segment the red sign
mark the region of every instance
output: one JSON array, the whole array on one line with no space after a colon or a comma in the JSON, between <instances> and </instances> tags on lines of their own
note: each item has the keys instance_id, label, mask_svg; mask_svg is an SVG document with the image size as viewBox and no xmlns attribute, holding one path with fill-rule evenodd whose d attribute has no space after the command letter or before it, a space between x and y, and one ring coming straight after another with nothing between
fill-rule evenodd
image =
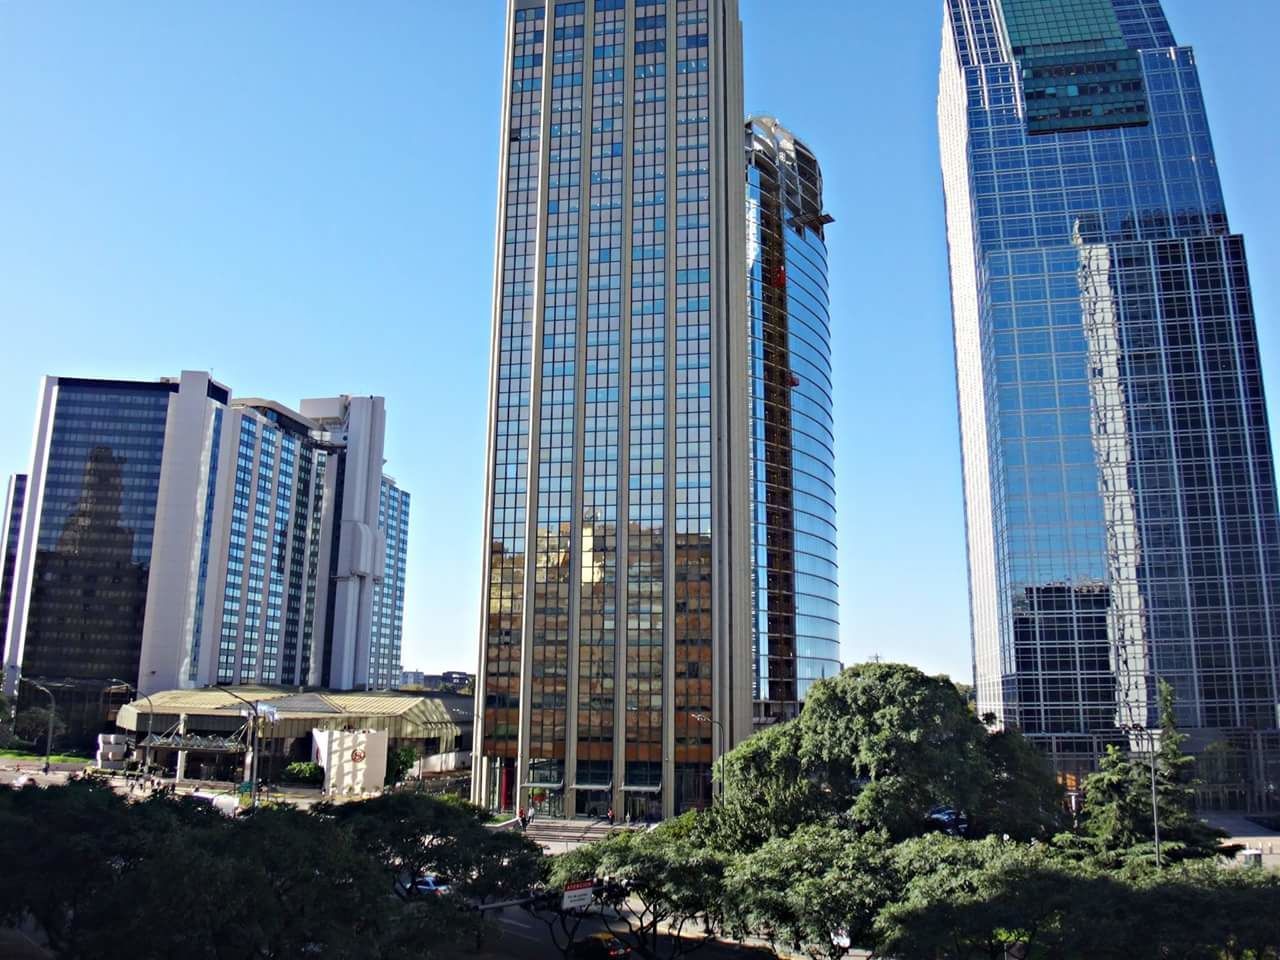
<instances>
[{"instance_id":1,"label":"red sign","mask_svg":"<svg viewBox=\"0 0 1280 960\"><path fill-rule=\"evenodd\" d=\"M364 751L357 748L352 750L351 757L352 762L357 763L363 762L367 756Z\"/></svg>"}]
</instances>

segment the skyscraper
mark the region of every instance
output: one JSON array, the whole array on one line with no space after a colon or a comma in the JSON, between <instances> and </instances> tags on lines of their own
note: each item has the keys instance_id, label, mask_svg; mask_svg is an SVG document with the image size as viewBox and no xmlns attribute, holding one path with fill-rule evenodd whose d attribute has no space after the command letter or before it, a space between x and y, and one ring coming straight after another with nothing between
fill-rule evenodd
<instances>
[{"instance_id":1,"label":"skyscraper","mask_svg":"<svg viewBox=\"0 0 1280 960\"><path fill-rule=\"evenodd\" d=\"M398 487L392 478L383 476L381 485L378 527L385 545L385 555L382 578L375 585L370 654L369 683L373 689L391 689L399 686L401 681L401 659L410 495Z\"/></svg>"},{"instance_id":2,"label":"skyscraper","mask_svg":"<svg viewBox=\"0 0 1280 960\"><path fill-rule=\"evenodd\" d=\"M57 701L77 740L100 732L103 687L120 679L146 692L212 683L294 684L344 689L390 688L398 680L408 499L383 473L383 398L346 396L301 402L302 414L270 400L237 399L205 373L190 372L153 382L45 378L24 508L20 486L10 515L20 518L14 562L4 582L10 597L4 683L12 694L21 676L58 685ZM393 559L392 583L384 585L384 561Z\"/></svg>"},{"instance_id":3,"label":"skyscraper","mask_svg":"<svg viewBox=\"0 0 1280 960\"><path fill-rule=\"evenodd\" d=\"M747 190L746 221L748 287L752 592L755 722L759 726L795 718L812 682L839 672L833 403L825 227L834 220L823 208L821 171L814 153L774 118L760 116L746 122Z\"/></svg>"},{"instance_id":4,"label":"skyscraper","mask_svg":"<svg viewBox=\"0 0 1280 960\"><path fill-rule=\"evenodd\" d=\"M12 595L13 580L16 570L19 538L25 501L27 474L14 474L10 478L7 488L3 515L0 519L0 543L3 547L2 567L0 567L0 655L4 652L7 634L7 627Z\"/></svg>"},{"instance_id":5,"label":"skyscraper","mask_svg":"<svg viewBox=\"0 0 1280 960\"><path fill-rule=\"evenodd\" d=\"M401 602L383 606L388 548L383 502L389 480L382 474L385 413L382 397L341 397L301 401L300 412L274 401L256 398L231 399L202 436L169 439L177 452L189 445L186 455L174 455L175 468L190 471L171 487L178 508L161 511L167 520L155 549L166 548L162 587L148 597L141 676L143 691L218 683L303 685L336 689L389 689L400 678L399 639L403 609L403 557L407 549L407 496L391 486L406 508L395 515L394 545L401 562L391 573Z\"/></svg>"},{"instance_id":6,"label":"skyscraper","mask_svg":"<svg viewBox=\"0 0 1280 960\"><path fill-rule=\"evenodd\" d=\"M1036 737L1066 774L1085 772L1108 742L1141 747L1144 734L1124 731L1154 726L1158 680L1173 685L1179 721L1200 749L1214 742L1240 759L1241 789L1227 803L1259 807L1280 770L1277 706L1280 695L1280 543L1275 480L1243 239L1229 229L1193 51L1177 44L1158 0L946 0L939 101L965 486L977 708Z\"/></svg>"},{"instance_id":7,"label":"skyscraper","mask_svg":"<svg viewBox=\"0 0 1280 960\"><path fill-rule=\"evenodd\" d=\"M32 691L19 685L19 676L61 682L57 703L72 736L78 739L98 733L103 684L118 679L137 684L159 501L163 483L167 431L199 432L201 423L227 402L227 390L203 374L187 374L178 379L144 382L48 377L43 381L13 580L6 649L5 690L26 699Z\"/></svg>"},{"instance_id":8,"label":"skyscraper","mask_svg":"<svg viewBox=\"0 0 1280 960\"><path fill-rule=\"evenodd\" d=\"M509 0L495 279L484 589L474 782L475 800L503 810L536 801L544 813L668 814L709 803L712 756L750 732L751 722L750 604L741 42L736 0Z\"/></svg>"}]
</instances>

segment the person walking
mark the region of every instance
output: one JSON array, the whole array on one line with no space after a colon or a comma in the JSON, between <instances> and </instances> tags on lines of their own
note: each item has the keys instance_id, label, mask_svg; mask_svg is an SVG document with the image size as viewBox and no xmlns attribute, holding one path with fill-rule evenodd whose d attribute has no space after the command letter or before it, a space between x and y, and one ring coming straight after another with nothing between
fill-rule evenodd
<instances>
[{"instance_id":1,"label":"person walking","mask_svg":"<svg viewBox=\"0 0 1280 960\"><path fill-rule=\"evenodd\" d=\"M615 821L615 816L613 808L609 807L606 814L606 818L610 826L613 826Z\"/></svg>"},{"instance_id":2,"label":"person walking","mask_svg":"<svg viewBox=\"0 0 1280 960\"><path fill-rule=\"evenodd\" d=\"M528 819L526 815L526 811L524 807L520 805L517 816L522 830L527 829L528 823Z\"/></svg>"}]
</instances>

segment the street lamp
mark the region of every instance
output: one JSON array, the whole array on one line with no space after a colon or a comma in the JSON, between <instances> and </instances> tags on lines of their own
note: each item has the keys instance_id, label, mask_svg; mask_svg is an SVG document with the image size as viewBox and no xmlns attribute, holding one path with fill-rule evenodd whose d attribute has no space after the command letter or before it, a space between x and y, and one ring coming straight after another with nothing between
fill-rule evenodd
<instances>
[{"instance_id":1,"label":"street lamp","mask_svg":"<svg viewBox=\"0 0 1280 960\"><path fill-rule=\"evenodd\" d=\"M259 734L259 717L257 708L255 704L233 692L229 688L219 685L210 685L210 688L220 690L248 706L252 714L252 756L250 778L251 784L252 806L256 809L258 802Z\"/></svg>"},{"instance_id":2,"label":"street lamp","mask_svg":"<svg viewBox=\"0 0 1280 960\"><path fill-rule=\"evenodd\" d=\"M1158 814L1158 804L1156 764L1155 733L1144 726L1136 724L1121 725L1120 729L1130 733L1149 735L1149 757L1151 780L1151 795L1155 857L1157 869L1162 868Z\"/></svg>"},{"instance_id":3,"label":"street lamp","mask_svg":"<svg viewBox=\"0 0 1280 960\"><path fill-rule=\"evenodd\" d=\"M136 699L139 695L148 702L148 725L147 740L151 737L153 732L154 712L154 706L150 696L146 694L141 694L133 684L118 678L108 678L108 682L128 688ZM150 763L150 746L146 745L144 755L144 771L149 773ZM135 727L135 737L137 732Z\"/></svg>"},{"instance_id":4,"label":"street lamp","mask_svg":"<svg viewBox=\"0 0 1280 960\"><path fill-rule=\"evenodd\" d=\"M51 763L51 745L56 715L56 705L54 696L48 687L22 676L19 682L25 682L43 692L49 697L50 705L46 743L46 760L43 771L46 776L50 773Z\"/></svg>"},{"instance_id":5,"label":"street lamp","mask_svg":"<svg viewBox=\"0 0 1280 960\"><path fill-rule=\"evenodd\" d=\"M704 713L693 712L688 715L696 721L710 724L715 728L719 728L721 743L721 751L719 759L721 778L721 784L720 795L723 806L727 784L724 762L726 750L725 749L726 743L724 727L723 723Z\"/></svg>"}]
</instances>

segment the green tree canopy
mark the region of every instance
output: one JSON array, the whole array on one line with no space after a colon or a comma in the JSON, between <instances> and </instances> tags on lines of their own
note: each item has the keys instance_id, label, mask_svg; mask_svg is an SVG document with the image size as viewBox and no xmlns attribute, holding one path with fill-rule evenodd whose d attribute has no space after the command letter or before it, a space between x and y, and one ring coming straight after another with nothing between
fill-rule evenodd
<instances>
[{"instance_id":1,"label":"green tree canopy","mask_svg":"<svg viewBox=\"0 0 1280 960\"><path fill-rule=\"evenodd\" d=\"M32 706L18 712L14 722L14 729L18 736L27 741L43 745L48 735L51 711L48 707ZM66 731L66 724L56 711L52 711L53 721L53 735L55 739Z\"/></svg>"},{"instance_id":2,"label":"green tree canopy","mask_svg":"<svg viewBox=\"0 0 1280 960\"><path fill-rule=\"evenodd\" d=\"M692 813L663 822L651 830L616 830L603 840L573 850L554 859L549 880L555 888L576 880L607 879L599 896L602 918L614 934L627 941L644 957L680 956L699 942L681 938L681 934L696 932L700 917L709 923L719 921L723 900L724 876L727 857L712 846L701 833L697 815ZM675 936L663 937L661 927L666 927Z\"/></svg>"},{"instance_id":3,"label":"green tree canopy","mask_svg":"<svg viewBox=\"0 0 1280 960\"><path fill-rule=\"evenodd\" d=\"M1061 792L1047 762L1016 730L992 734L975 718L955 685L906 665L873 663L853 667L812 687L800 717L749 738L725 757L725 802L714 811L718 839L731 851L750 851L774 836L785 836L801 825L836 820L864 831L885 831L893 839L903 839L929 830L929 813L940 806L966 812L977 830L1023 838L1052 835L1062 818Z\"/></svg>"},{"instance_id":4,"label":"green tree canopy","mask_svg":"<svg viewBox=\"0 0 1280 960\"><path fill-rule=\"evenodd\" d=\"M493 831L487 827L488 814L480 808L459 799L408 792L395 792L358 803L327 804L316 807L316 815L333 819L351 833L364 849L371 851L393 881L399 882L409 896L413 896L413 880L432 873L448 879L460 896L484 899L525 891L541 879L545 866L541 848L522 834Z\"/></svg>"},{"instance_id":5,"label":"green tree canopy","mask_svg":"<svg viewBox=\"0 0 1280 960\"><path fill-rule=\"evenodd\" d=\"M0 793L0 923L32 922L45 933L56 956L78 960L265 960L317 956L399 960L446 955L457 944L472 940L479 921L458 897L417 898L407 903L395 897L386 865L336 817L314 816L287 807L261 809L246 820L232 820L192 800L156 798L134 804L91 780L60 787Z\"/></svg>"},{"instance_id":6,"label":"green tree canopy","mask_svg":"<svg viewBox=\"0 0 1280 960\"><path fill-rule=\"evenodd\" d=\"M803 826L789 836L772 838L754 851L733 859L727 871L725 886L726 919L729 930L740 936L757 934L815 958L837 958L845 956L855 947L871 943L874 920L891 896L885 838L824 824Z\"/></svg>"}]
</instances>

